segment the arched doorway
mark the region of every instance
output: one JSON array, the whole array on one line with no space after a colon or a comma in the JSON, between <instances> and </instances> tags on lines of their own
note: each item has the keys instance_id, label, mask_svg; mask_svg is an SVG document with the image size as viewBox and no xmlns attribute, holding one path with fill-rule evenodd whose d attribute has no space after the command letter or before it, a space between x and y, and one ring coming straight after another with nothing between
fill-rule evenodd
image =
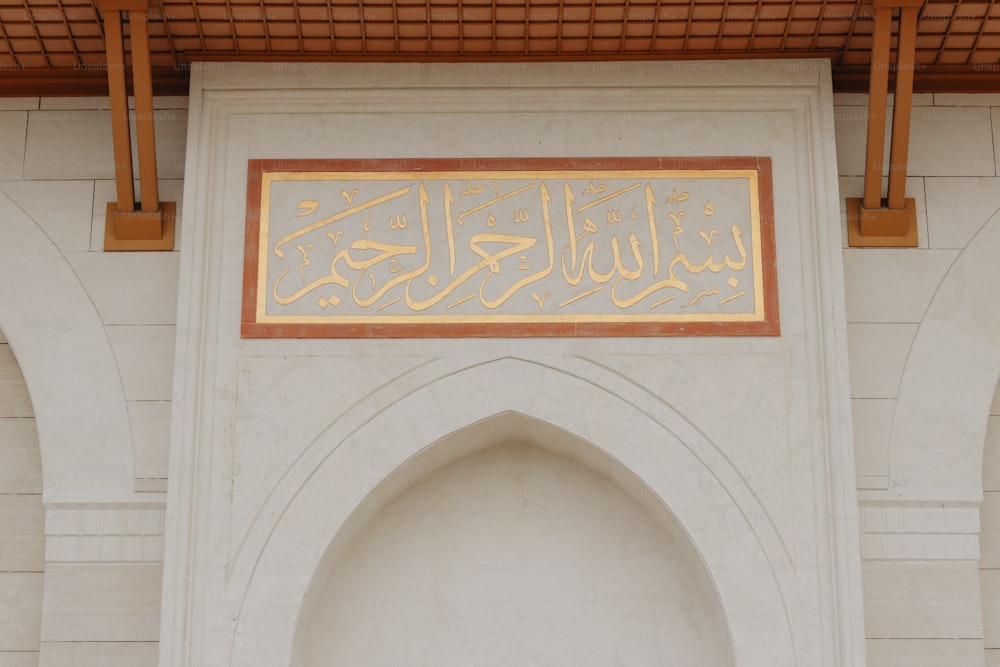
<instances>
[{"instance_id":1,"label":"arched doorway","mask_svg":"<svg viewBox=\"0 0 1000 667\"><path fill-rule=\"evenodd\" d=\"M590 445L558 428L507 412L460 431L408 461L370 495L335 538L316 571L300 615L293 664L300 666L425 664L430 665L502 664L507 665L698 665L708 667L733 665L732 648L721 604L706 569L677 521L634 475Z\"/></svg>"}]
</instances>

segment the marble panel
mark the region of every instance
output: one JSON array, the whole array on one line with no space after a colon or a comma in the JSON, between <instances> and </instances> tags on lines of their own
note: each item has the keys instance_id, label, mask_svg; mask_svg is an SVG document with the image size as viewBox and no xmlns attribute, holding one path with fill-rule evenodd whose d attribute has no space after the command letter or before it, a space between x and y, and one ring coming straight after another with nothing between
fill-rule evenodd
<instances>
[{"instance_id":1,"label":"marble panel","mask_svg":"<svg viewBox=\"0 0 1000 667\"><path fill-rule=\"evenodd\" d=\"M42 493L42 481L41 462L36 423L34 419L26 418L0 418L0 493L27 494Z\"/></svg>"},{"instance_id":2,"label":"marble panel","mask_svg":"<svg viewBox=\"0 0 1000 667\"><path fill-rule=\"evenodd\" d=\"M43 583L46 576L42 573L16 573L0 572L0 651L37 651L39 647L43 599Z\"/></svg>"},{"instance_id":3,"label":"marble panel","mask_svg":"<svg viewBox=\"0 0 1000 667\"><path fill-rule=\"evenodd\" d=\"M980 605L979 570L976 561L943 562L923 561L865 561L863 565L866 636L870 639L931 639L938 638L961 639L977 639L983 636L983 617Z\"/></svg>"},{"instance_id":4,"label":"marble panel","mask_svg":"<svg viewBox=\"0 0 1000 667\"><path fill-rule=\"evenodd\" d=\"M931 248L964 248L989 219L1000 209L1000 179L993 177L927 177L925 181L929 242Z\"/></svg>"},{"instance_id":5,"label":"marble panel","mask_svg":"<svg viewBox=\"0 0 1000 667\"><path fill-rule=\"evenodd\" d=\"M29 418L33 416L33 411L31 401L25 381L13 352L9 344L0 344L0 418Z\"/></svg>"},{"instance_id":6,"label":"marble panel","mask_svg":"<svg viewBox=\"0 0 1000 667\"><path fill-rule=\"evenodd\" d=\"M886 488L889 470L889 439L893 414L895 409L895 401L890 399L852 399L852 416L856 465L859 488Z\"/></svg>"},{"instance_id":7,"label":"marble panel","mask_svg":"<svg viewBox=\"0 0 1000 667\"><path fill-rule=\"evenodd\" d=\"M40 98L36 97L9 97L0 99L0 111L12 111L33 110L39 108Z\"/></svg>"},{"instance_id":8,"label":"marble panel","mask_svg":"<svg viewBox=\"0 0 1000 667\"><path fill-rule=\"evenodd\" d=\"M909 176L992 176L996 174L989 109L982 107L958 107L914 106L911 115L910 143L907 170ZM867 106L840 106L835 111L835 117L838 154L838 172L842 175L864 175L867 128ZM887 113L886 145L883 158L884 173L888 173L891 124L891 109Z\"/></svg>"},{"instance_id":9,"label":"marble panel","mask_svg":"<svg viewBox=\"0 0 1000 667\"><path fill-rule=\"evenodd\" d=\"M109 97L89 96L87 97L41 97L39 108L50 110L76 110L91 109L110 110L110 102ZM153 96L153 106L154 110L173 109L188 109L188 98L184 96ZM127 100L129 109L135 109L135 96L129 96Z\"/></svg>"},{"instance_id":10,"label":"marble panel","mask_svg":"<svg viewBox=\"0 0 1000 667\"><path fill-rule=\"evenodd\" d=\"M995 107L991 109L991 115L993 130L994 143L993 148L995 163L994 175L1000 176L1000 107Z\"/></svg>"},{"instance_id":11,"label":"marble panel","mask_svg":"<svg viewBox=\"0 0 1000 667\"><path fill-rule=\"evenodd\" d=\"M987 422L986 436L984 445L983 478L983 489L990 491L1000 491L1000 415L991 414Z\"/></svg>"},{"instance_id":12,"label":"marble panel","mask_svg":"<svg viewBox=\"0 0 1000 667\"><path fill-rule=\"evenodd\" d=\"M934 93L934 106L958 106L987 107L996 107L1000 106L1000 94L996 93Z\"/></svg>"},{"instance_id":13,"label":"marble panel","mask_svg":"<svg viewBox=\"0 0 1000 667\"><path fill-rule=\"evenodd\" d=\"M908 173L915 176L996 176L996 166L989 110L984 107L935 107L914 107L911 116L911 142L908 160Z\"/></svg>"},{"instance_id":14,"label":"marble panel","mask_svg":"<svg viewBox=\"0 0 1000 667\"><path fill-rule=\"evenodd\" d=\"M158 640L159 629L162 567L158 564L72 563L49 563L45 577L45 616L42 628L43 642L103 641L108 642L154 642Z\"/></svg>"},{"instance_id":15,"label":"marble panel","mask_svg":"<svg viewBox=\"0 0 1000 667\"><path fill-rule=\"evenodd\" d=\"M982 591L983 635L986 648L1000 648L1000 569L985 569L980 571L980 576Z\"/></svg>"},{"instance_id":16,"label":"marble panel","mask_svg":"<svg viewBox=\"0 0 1000 667\"><path fill-rule=\"evenodd\" d=\"M852 398L893 398L897 396L903 371L917 328L915 324L875 323L854 323L847 326Z\"/></svg>"},{"instance_id":17,"label":"marble panel","mask_svg":"<svg viewBox=\"0 0 1000 667\"><path fill-rule=\"evenodd\" d=\"M24 160L24 177L30 179L114 179L114 167L110 113L103 110L42 109L30 112ZM183 178L187 112L183 109L154 110L154 120L158 177L166 179ZM137 144L132 141L133 164L137 165Z\"/></svg>"},{"instance_id":18,"label":"marble panel","mask_svg":"<svg viewBox=\"0 0 1000 667\"><path fill-rule=\"evenodd\" d=\"M0 181L9 180L16 180L22 177L25 154L25 135L27 127L28 112L19 110L15 111L0 111Z\"/></svg>"},{"instance_id":19,"label":"marble panel","mask_svg":"<svg viewBox=\"0 0 1000 667\"><path fill-rule=\"evenodd\" d=\"M913 250L901 252L897 249L851 249L844 250L844 267L848 322L920 323L938 286L958 254L958 250Z\"/></svg>"},{"instance_id":20,"label":"marble panel","mask_svg":"<svg viewBox=\"0 0 1000 667\"><path fill-rule=\"evenodd\" d=\"M958 667L984 667L984 652L982 640L978 639L868 639L866 643L868 667Z\"/></svg>"},{"instance_id":21,"label":"marble panel","mask_svg":"<svg viewBox=\"0 0 1000 667\"><path fill-rule=\"evenodd\" d=\"M128 408L132 429L135 460L135 477L147 479L165 479L167 475L167 468L169 448L171 401L144 401L128 401ZM157 347L154 343L149 349ZM171 347L170 353L171 359L173 351Z\"/></svg>"},{"instance_id":22,"label":"marble panel","mask_svg":"<svg viewBox=\"0 0 1000 667\"><path fill-rule=\"evenodd\" d=\"M158 657L158 644L154 642L128 642L43 642L36 667L135 667L156 665Z\"/></svg>"},{"instance_id":23,"label":"marble panel","mask_svg":"<svg viewBox=\"0 0 1000 667\"><path fill-rule=\"evenodd\" d=\"M0 494L0 524L2 547L0 554L0 571L13 572L42 572L44 568L44 511L41 494Z\"/></svg>"},{"instance_id":24,"label":"marble panel","mask_svg":"<svg viewBox=\"0 0 1000 667\"><path fill-rule=\"evenodd\" d=\"M107 326L108 337L118 365L127 401L168 401L172 398L173 360L175 344L175 327L171 325L165 326L150 325L134 326L119 326Z\"/></svg>"},{"instance_id":25,"label":"marble panel","mask_svg":"<svg viewBox=\"0 0 1000 667\"><path fill-rule=\"evenodd\" d=\"M38 667L39 663L39 651L0 651L0 667Z\"/></svg>"},{"instance_id":26,"label":"marble panel","mask_svg":"<svg viewBox=\"0 0 1000 667\"><path fill-rule=\"evenodd\" d=\"M0 188L23 209L35 221L62 252L86 251L89 247L91 234L91 216L89 212L92 204L93 192L93 182L83 180L63 181L39 181L8 182L0 184Z\"/></svg>"},{"instance_id":27,"label":"marble panel","mask_svg":"<svg viewBox=\"0 0 1000 667\"><path fill-rule=\"evenodd\" d=\"M87 253L68 253L66 257L96 306L103 322L107 325L133 324L138 325L166 325L175 323L179 262L178 254L165 252L123 253Z\"/></svg>"},{"instance_id":28,"label":"marble panel","mask_svg":"<svg viewBox=\"0 0 1000 667\"><path fill-rule=\"evenodd\" d=\"M987 568L1000 569L1000 491L984 491L983 500L980 510L982 530L980 536L981 551L980 560L980 568Z\"/></svg>"}]
</instances>

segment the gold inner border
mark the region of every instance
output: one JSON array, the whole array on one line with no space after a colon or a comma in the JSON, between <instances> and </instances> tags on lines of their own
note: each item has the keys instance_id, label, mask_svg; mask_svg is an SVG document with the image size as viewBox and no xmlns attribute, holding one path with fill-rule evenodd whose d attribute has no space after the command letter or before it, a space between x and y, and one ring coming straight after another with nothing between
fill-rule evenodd
<instances>
[{"instance_id":1,"label":"gold inner border","mask_svg":"<svg viewBox=\"0 0 1000 667\"><path fill-rule=\"evenodd\" d=\"M517 324L540 323L674 323L765 322L763 266L758 169L715 169L563 170L539 170L525 169L473 171L467 170L358 172L346 171L265 171L261 174L261 188L257 267L256 324L399 324L504 323ZM268 315L266 311L268 250L271 242L269 231L270 191L272 183L283 181L395 181L482 180L579 179L583 178L696 179L714 180L727 179L747 179L750 206L754 292L754 311L746 313L642 314L542 314L384 315Z\"/></svg>"}]
</instances>

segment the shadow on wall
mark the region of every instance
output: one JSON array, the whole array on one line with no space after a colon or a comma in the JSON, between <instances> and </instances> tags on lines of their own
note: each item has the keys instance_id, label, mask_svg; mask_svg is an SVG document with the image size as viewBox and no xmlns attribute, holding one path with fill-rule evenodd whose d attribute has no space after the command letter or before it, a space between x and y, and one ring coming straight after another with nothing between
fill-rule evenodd
<instances>
[{"instance_id":1,"label":"shadow on wall","mask_svg":"<svg viewBox=\"0 0 1000 667\"><path fill-rule=\"evenodd\" d=\"M514 413L505 413L458 432L407 462L370 494L333 541L316 572L300 614L293 664L309 667L344 665L607 665L612 664L725 666L735 664L722 606L703 563L674 517L634 475L592 446L559 429Z\"/></svg>"}]
</instances>

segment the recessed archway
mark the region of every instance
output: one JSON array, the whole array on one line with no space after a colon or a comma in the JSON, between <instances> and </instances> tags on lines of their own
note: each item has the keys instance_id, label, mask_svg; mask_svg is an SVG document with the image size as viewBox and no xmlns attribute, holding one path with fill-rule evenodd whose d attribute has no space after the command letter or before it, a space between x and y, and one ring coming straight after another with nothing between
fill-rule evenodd
<instances>
[{"instance_id":1,"label":"recessed archway","mask_svg":"<svg viewBox=\"0 0 1000 667\"><path fill-rule=\"evenodd\" d=\"M247 576L234 622L230 666L291 665L302 607L334 545L351 544L351 532L358 527L359 507L374 497L395 497L401 489L458 455L457 444L467 440L459 435L481 424L491 432L490 442L502 442L499 415L518 412L523 418L517 437L558 449L545 434L537 435L534 429L565 433L574 442L588 444L573 451L574 457L600 467L610 460L637 480L675 520L700 558L718 594L738 663L745 667L797 663L785 597L778 583L780 573L788 572L787 553L774 535L769 517L725 458L683 417L664 404L635 396L640 406L625 398L630 391L603 376L604 385L526 360L507 357L427 380L422 386L410 383L405 397L382 405L369 401L373 414L358 426L335 421L314 443L302 462L313 462L286 476L271 495L250 535L262 535L259 548L249 539L234 567L232 582ZM462 411L451 412L443 396L464 396ZM637 483L615 480L620 488L632 489ZM588 450L600 455L595 463L586 457ZM601 406L599 411L581 410L579 406Z\"/></svg>"},{"instance_id":2,"label":"recessed archway","mask_svg":"<svg viewBox=\"0 0 1000 667\"><path fill-rule=\"evenodd\" d=\"M678 522L633 474L585 442L561 430L515 413L504 413L461 430L406 463L369 495L331 544L316 572L300 614L293 664L302 667L363 664L646 665L678 664L723 667L733 664L732 647L721 604L706 569Z\"/></svg>"}]
</instances>

